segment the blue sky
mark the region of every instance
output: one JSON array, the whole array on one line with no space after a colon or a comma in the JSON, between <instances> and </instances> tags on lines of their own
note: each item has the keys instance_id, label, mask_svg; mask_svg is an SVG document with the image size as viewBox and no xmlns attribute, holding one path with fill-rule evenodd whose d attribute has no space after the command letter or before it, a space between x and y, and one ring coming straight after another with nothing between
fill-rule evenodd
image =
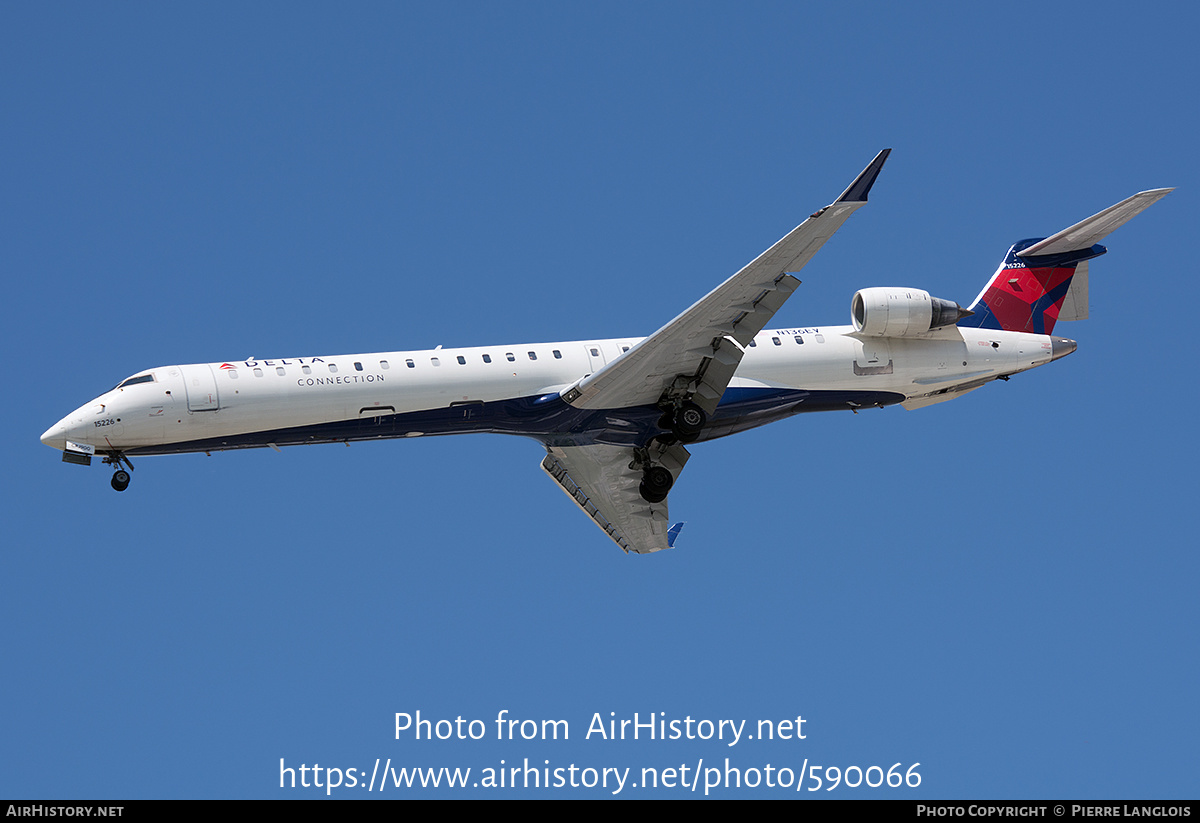
<instances>
[{"instance_id":1,"label":"blue sky","mask_svg":"<svg viewBox=\"0 0 1200 823\"><path fill-rule=\"evenodd\" d=\"M959 4L275 4L187 6L7 4L0 12L0 239L10 305L2 336L11 364L2 421L18 453L4 487L1 796L64 797L325 797L325 789L279 789L280 763L370 771L375 764L483 769L524 763L553 768L701 768L918 767L920 787L799 792L799 797L1195 797L1198 720L1195 384L1189 365L1196 211L1197 10L1185 4L1008 5L979 9ZM1081 344L1068 359L927 410L805 416L696 448L671 505L687 526L675 552L625 557L541 474L536 442L486 436L139 459L129 492L113 494L105 470L64 465L37 437L59 417L137 370L170 363L647 335L834 197L882 147L895 149L870 199L807 268L778 325L841 325L858 287L908 284L968 304L1014 240L1051 233L1145 188L1179 189L1106 240L1110 254L1092 264L1091 320L1059 327ZM592 716L631 718L806 720L804 741L584 740ZM483 741L395 739L394 714L420 710L422 717L485 721ZM495 740L495 717L568 720L570 741ZM611 788L388 790L386 796L606 796ZM712 792L725 797L797 796L762 786ZM688 790L628 788L620 796L682 797ZM381 796L358 785L333 797Z\"/></svg>"}]
</instances>

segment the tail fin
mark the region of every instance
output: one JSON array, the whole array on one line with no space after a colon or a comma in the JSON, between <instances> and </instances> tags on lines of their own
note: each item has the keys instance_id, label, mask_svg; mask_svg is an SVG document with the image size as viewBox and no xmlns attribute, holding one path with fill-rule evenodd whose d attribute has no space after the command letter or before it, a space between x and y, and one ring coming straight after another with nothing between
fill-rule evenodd
<instances>
[{"instance_id":1,"label":"tail fin","mask_svg":"<svg viewBox=\"0 0 1200 823\"><path fill-rule=\"evenodd\" d=\"M1087 261L1108 251L1098 241L1171 191L1166 188L1139 193L1048 238L1023 240L1011 247L1000 267L969 308L974 314L958 322L957 326L1051 334L1057 320L1084 319L1087 315Z\"/></svg>"},{"instance_id":2,"label":"tail fin","mask_svg":"<svg viewBox=\"0 0 1200 823\"><path fill-rule=\"evenodd\" d=\"M1059 259L1046 260L1037 256L1022 256L1027 249L1038 243L1040 239L1028 239L1015 244L1009 251L999 269L969 308L974 314L959 321L957 326L1027 332L1039 334L1051 334L1069 292L1077 292L1072 283L1079 273L1085 294L1082 301L1086 307L1086 260L1105 253L1106 249L1098 244L1072 253L1046 256ZM1073 306L1081 301L1072 299Z\"/></svg>"}]
</instances>

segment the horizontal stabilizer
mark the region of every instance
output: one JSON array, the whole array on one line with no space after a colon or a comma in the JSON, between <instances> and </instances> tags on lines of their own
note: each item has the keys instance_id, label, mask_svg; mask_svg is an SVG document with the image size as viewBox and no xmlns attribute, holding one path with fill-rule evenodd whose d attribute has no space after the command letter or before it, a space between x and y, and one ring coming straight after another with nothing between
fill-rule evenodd
<instances>
[{"instance_id":1,"label":"horizontal stabilizer","mask_svg":"<svg viewBox=\"0 0 1200 823\"><path fill-rule=\"evenodd\" d=\"M1109 234L1173 190L1172 188L1163 188L1138 193L1052 236L1030 246L1018 253L1019 257L1034 257L1088 249Z\"/></svg>"}]
</instances>

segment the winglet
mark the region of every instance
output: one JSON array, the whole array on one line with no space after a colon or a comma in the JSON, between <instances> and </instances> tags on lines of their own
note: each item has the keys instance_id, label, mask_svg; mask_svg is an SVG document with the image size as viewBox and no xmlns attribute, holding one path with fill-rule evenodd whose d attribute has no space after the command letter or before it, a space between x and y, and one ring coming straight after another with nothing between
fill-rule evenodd
<instances>
[{"instance_id":1,"label":"winglet","mask_svg":"<svg viewBox=\"0 0 1200 823\"><path fill-rule=\"evenodd\" d=\"M684 522L678 522L670 527L667 532L668 548L673 548L676 540L684 525Z\"/></svg>"},{"instance_id":2,"label":"winglet","mask_svg":"<svg viewBox=\"0 0 1200 823\"><path fill-rule=\"evenodd\" d=\"M888 148L881 151L847 189L835 202L866 202L868 194L892 149Z\"/></svg>"}]
</instances>

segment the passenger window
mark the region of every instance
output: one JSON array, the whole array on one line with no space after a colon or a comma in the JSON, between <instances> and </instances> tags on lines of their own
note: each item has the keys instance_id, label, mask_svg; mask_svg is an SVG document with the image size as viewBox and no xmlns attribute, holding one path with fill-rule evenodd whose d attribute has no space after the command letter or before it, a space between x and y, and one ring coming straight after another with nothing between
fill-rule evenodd
<instances>
[{"instance_id":1,"label":"passenger window","mask_svg":"<svg viewBox=\"0 0 1200 823\"><path fill-rule=\"evenodd\" d=\"M749 347L756 347L756 340L752 339L749 344Z\"/></svg>"},{"instance_id":2,"label":"passenger window","mask_svg":"<svg viewBox=\"0 0 1200 823\"><path fill-rule=\"evenodd\" d=\"M415 368L415 364L413 360L411 359L406 359L406 366L411 369Z\"/></svg>"},{"instance_id":3,"label":"passenger window","mask_svg":"<svg viewBox=\"0 0 1200 823\"><path fill-rule=\"evenodd\" d=\"M623 346L621 347L622 353L628 352L630 347L628 346Z\"/></svg>"},{"instance_id":4,"label":"passenger window","mask_svg":"<svg viewBox=\"0 0 1200 823\"><path fill-rule=\"evenodd\" d=\"M435 356L436 357L431 357L431 361L432 365L436 367L440 366L440 362L439 358Z\"/></svg>"},{"instance_id":5,"label":"passenger window","mask_svg":"<svg viewBox=\"0 0 1200 823\"><path fill-rule=\"evenodd\" d=\"M533 351L529 351L528 356L531 361L535 361L537 358L536 353Z\"/></svg>"},{"instance_id":6,"label":"passenger window","mask_svg":"<svg viewBox=\"0 0 1200 823\"><path fill-rule=\"evenodd\" d=\"M803 345L804 342L803 337L799 335L795 337L795 342L800 345Z\"/></svg>"},{"instance_id":7,"label":"passenger window","mask_svg":"<svg viewBox=\"0 0 1200 823\"><path fill-rule=\"evenodd\" d=\"M227 373L231 379L238 379L238 374L236 369L232 369L227 371Z\"/></svg>"},{"instance_id":8,"label":"passenger window","mask_svg":"<svg viewBox=\"0 0 1200 823\"><path fill-rule=\"evenodd\" d=\"M509 352L507 353L506 354L506 358L509 362L513 362L515 361L515 357L513 353Z\"/></svg>"},{"instance_id":9,"label":"passenger window","mask_svg":"<svg viewBox=\"0 0 1200 823\"><path fill-rule=\"evenodd\" d=\"M484 363L491 363L492 361L490 356L491 355L486 353L482 355L482 359Z\"/></svg>"},{"instance_id":10,"label":"passenger window","mask_svg":"<svg viewBox=\"0 0 1200 823\"><path fill-rule=\"evenodd\" d=\"M255 367L253 371L255 376L257 377L261 377L263 376L263 372L261 368L260 368Z\"/></svg>"},{"instance_id":11,"label":"passenger window","mask_svg":"<svg viewBox=\"0 0 1200 823\"><path fill-rule=\"evenodd\" d=\"M363 371L363 367L361 362L356 362L355 361L354 366L357 371Z\"/></svg>"},{"instance_id":12,"label":"passenger window","mask_svg":"<svg viewBox=\"0 0 1200 823\"><path fill-rule=\"evenodd\" d=\"M281 366L276 368L276 371L277 375L281 376L285 376L286 372L285 368Z\"/></svg>"},{"instance_id":13,"label":"passenger window","mask_svg":"<svg viewBox=\"0 0 1200 823\"><path fill-rule=\"evenodd\" d=\"M561 351L557 350L553 350L552 354L555 359L562 359L562 356Z\"/></svg>"},{"instance_id":14,"label":"passenger window","mask_svg":"<svg viewBox=\"0 0 1200 823\"><path fill-rule=\"evenodd\" d=\"M303 365L302 368L302 372L305 374L311 374L311 367L308 365Z\"/></svg>"},{"instance_id":15,"label":"passenger window","mask_svg":"<svg viewBox=\"0 0 1200 823\"><path fill-rule=\"evenodd\" d=\"M461 365L465 365L466 361L465 357L461 355L457 357L457 362Z\"/></svg>"},{"instance_id":16,"label":"passenger window","mask_svg":"<svg viewBox=\"0 0 1200 823\"><path fill-rule=\"evenodd\" d=\"M599 352L597 348L591 348L590 351L591 356L595 357L599 357Z\"/></svg>"},{"instance_id":17,"label":"passenger window","mask_svg":"<svg viewBox=\"0 0 1200 823\"><path fill-rule=\"evenodd\" d=\"M380 365L381 369L386 370L390 368L389 362L386 360L381 360Z\"/></svg>"},{"instance_id":18,"label":"passenger window","mask_svg":"<svg viewBox=\"0 0 1200 823\"><path fill-rule=\"evenodd\" d=\"M330 373L338 373L338 368L335 363L330 363L328 368Z\"/></svg>"},{"instance_id":19,"label":"passenger window","mask_svg":"<svg viewBox=\"0 0 1200 823\"><path fill-rule=\"evenodd\" d=\"M776 346L781 346L781 340L777 337L772 337L773 344Z\"/></svg>"},{"instance_id":20,"label":"passenger window","mask_svg":"<svg viewBox=\"0 0 1200 823\"><path fill-rule=\"evenodd\" d=\"M815 335L816 341L819 343L824 343L825 339L823 334L819 333Z\"/></svg>"}]
</instances>

